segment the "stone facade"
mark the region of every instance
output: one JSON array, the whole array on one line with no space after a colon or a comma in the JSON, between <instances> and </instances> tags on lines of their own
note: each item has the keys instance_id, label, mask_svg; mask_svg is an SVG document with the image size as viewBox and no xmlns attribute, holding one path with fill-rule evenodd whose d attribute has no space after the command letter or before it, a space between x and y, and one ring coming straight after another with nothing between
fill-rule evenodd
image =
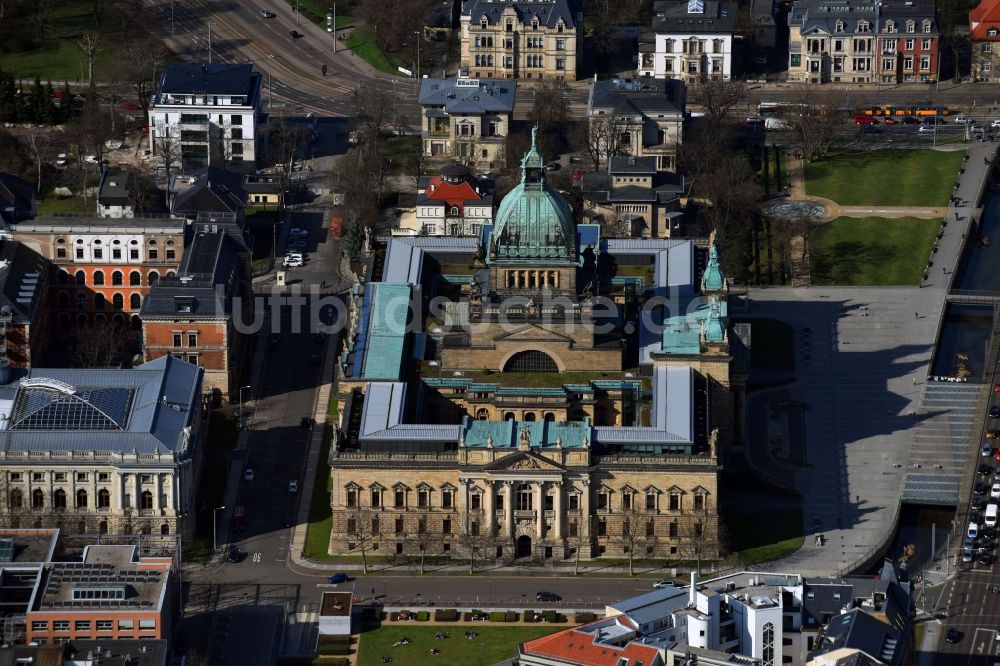
<instances>
[{"instance_id":1,"label":"stone facade","mask_svg":"<svg viewBox=\"0 0 1000 666\"><path fill-rule=\"evenodd\" d=\"M334 453L330 553L339 554L411 555L421 552L468 558L475 547L477 559L510 561L514 559L551 560L605 556L626 556L629 549L638 557L685 559L718 557L717 466L713 458L661 457L654 462L643 456L593 454L589 451L534 451L527 448L514 452L460 450L453 453L414 455Z\"/></svg>"}]
</instances>

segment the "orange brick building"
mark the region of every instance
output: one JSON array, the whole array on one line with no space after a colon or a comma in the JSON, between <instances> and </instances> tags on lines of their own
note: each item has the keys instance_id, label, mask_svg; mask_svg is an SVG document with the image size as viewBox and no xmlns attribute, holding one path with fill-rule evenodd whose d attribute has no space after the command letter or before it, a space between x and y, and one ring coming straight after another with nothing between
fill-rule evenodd
<instances>
[{"instance_id":1,"label":"orange brick building","mask_svg":"<svg viewBox=\"0 0 1000 666\"><path fill-rule=\"evenodd\" d=\"M153 558L139 557L137 549L130 545L98 545L85 547L83 562L52 562L44 566L32 596L32 602L26 613L26 641L43 645L77 640L166 639L171 637L175 593L171 580L171 558Z\"/></svg>"},{"instance_id":2,"label":"orange brick building","mask_svg":"<svg viewBox=\"0 0 1000 666\"><path fill-rule=\"evenodd\" d=\"M205 388L228 398L237 388L245 347L244 335L235 328L235 316L247 321L252 298L250 268L250 253L243 231L235 224L209 224L195 223L195 231L175 278L162 280L153 288L140 313L142 324L145 360L149 361L169 354L203 367L205 374Z\"/></svg>"}]
</instances>

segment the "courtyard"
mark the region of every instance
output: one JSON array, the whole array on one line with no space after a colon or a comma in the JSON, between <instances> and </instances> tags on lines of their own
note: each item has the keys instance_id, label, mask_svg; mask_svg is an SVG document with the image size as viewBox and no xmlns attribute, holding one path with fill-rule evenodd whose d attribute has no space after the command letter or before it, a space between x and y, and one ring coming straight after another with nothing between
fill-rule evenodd
<instances>
[{"instance_id":1,"label":"courtyard","mask_svg":"<svg viewBox=\"0 0 1000 666\"><path fill-rule=\"evenodd\" d=\"M898 206L931 207L946 206L962 162L964 151L913 150L885 150L881 151L857 151L834 153L823 159L808 163L804 167L806 195L831 200L842 206Z\"/></svg>"}]
</instances>

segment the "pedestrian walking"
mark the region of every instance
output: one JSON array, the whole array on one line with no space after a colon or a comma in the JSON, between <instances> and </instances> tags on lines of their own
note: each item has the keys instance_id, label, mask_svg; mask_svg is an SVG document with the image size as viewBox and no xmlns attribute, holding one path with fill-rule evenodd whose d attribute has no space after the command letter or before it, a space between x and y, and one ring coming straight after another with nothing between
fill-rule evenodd
<instances>
[{"instance_id":1,"label":"pedestrian walking","mask_svg":"<svg viewBox=\"0 0 1000 666\"><path fill-rule=\"evenodd\" d=\"M856 495L856 503L860 503L860 496L858 495Z\"/></svg>"},{"instance_id":2,"label":"pedestrian walking","mask_svg":"<svg viewBox=\"0 0 1000 666\"><path fill-rule=\"evenodd\" d=\"M915 319L918 319L919 318L919 314L915 312Z\"/></svg>"}]
</instances>

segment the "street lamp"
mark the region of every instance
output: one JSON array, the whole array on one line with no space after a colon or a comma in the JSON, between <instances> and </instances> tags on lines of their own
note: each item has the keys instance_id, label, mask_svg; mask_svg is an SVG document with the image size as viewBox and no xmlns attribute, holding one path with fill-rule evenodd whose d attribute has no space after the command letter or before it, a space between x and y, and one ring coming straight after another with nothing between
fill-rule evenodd
<instances>
[{"instance_id":1,"label":"street lamp","mask_svg":"<svg viewBox=\"0 0 1000 666\"><path fill-rule=\"evenodd\" d=\"M239 423L240 429L244 429L244 410L243 391L252 388L248 385L240 387L239 392Z\"/></svg>"},{"instance_id":2,"label":"street lamp","mask_svg":"<svg viewBox=\"0 0 1000 666\"><path fill-rule=\"evenodd\" d=\"M421 33L418 31L413 31L411 34L416 37L417 51L417 55L416 70L414 74L415 86L419 88L420 70L420 63L421 41Z\"/></svg>"},{"instance_id":3,"label":"street lamp","mask_svg":"<svg viewBox=\"0 0 1000 666\"><path fill-rule=\"evenodd\" d=\"M213 553L217 552L217 512L220 510L225 510L226 506L221 506L213 509Z\"/></svg>"}]
</instances>

